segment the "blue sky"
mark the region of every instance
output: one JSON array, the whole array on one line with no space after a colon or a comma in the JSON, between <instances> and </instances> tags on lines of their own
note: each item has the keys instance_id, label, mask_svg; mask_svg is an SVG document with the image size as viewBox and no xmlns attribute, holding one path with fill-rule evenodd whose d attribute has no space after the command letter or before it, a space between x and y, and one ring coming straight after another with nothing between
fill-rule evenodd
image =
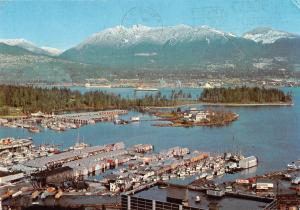
<instances>
[{"instance_id":1,"label":"blue sky","mask_svg":"<svg viewBox=\"0 0 300 210\"><path fill-rule=\"evenodd\" d=\"M43 0L22 1L18 0L10 1L12 0L4 1L0 0L0 38L24 38L31 41L40 46L49 46L62 49L66 49L78 44L93 33L101 31L105 28L112 27L123 24L128 26L134 24L140 24L154 26L167 26L180 24L195 25L207 25L228 32L232 32L238 35L257 27L265 26L300 34L300 0L187 0L110 0L78 1L64 0L66 1Z\"/></svg>"}]
</instances>

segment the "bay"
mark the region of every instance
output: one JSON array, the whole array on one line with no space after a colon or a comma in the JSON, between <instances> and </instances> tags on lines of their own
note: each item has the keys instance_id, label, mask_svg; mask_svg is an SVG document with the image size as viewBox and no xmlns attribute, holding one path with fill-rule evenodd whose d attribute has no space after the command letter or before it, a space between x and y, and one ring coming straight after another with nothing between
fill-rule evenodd
<instances>
[{"instance_id":1,"label":"bay","mask_svg":"<svg viewBox=\"0 0 300 210\"><path fill-rule=\"evenodd\" d=\"M25 129L0 127L0 138L9 137L21 138L22 137L32 137L36 144L46 143L51 144L61 144L65 148L69 147L75 143L78 135L87 143L92 145L107 144L119 141L123 141L128 147L140 143L149 143L153 144L156 151L158 151L175 146L187 147L192 150L198 150L206 152L217 153L228 151L234 152L238 151L246 155L254 155L258 157L259 163L258 167L229 177L234 178L247 176L278 170L285 168L287 164L300 158L300 89L294 88L286 88L284 91L292 90L294 98L294 106L279 106L241 107L218 107L217 109L229 110L240 114L240 119L227 126L221 127L194 127L190 128L170 127L158 127L150 126L155 122L151 121L143 121L137 124L121 125L115 125L111 122L98 123L94 125L88 125L76 130L70 130L63 132L57 132L47 129L37 134L32 134ZM102 90L119 94L123 97L134 97L134 91L130 88L110 88ZM125 118L132 116L140 116L142 120L153 119L153 117L148 115L135 112L131 112ZM197 98L201 94L201 89L183 89L184 92L192 93L193 98ZM167 88L161 89L162 94L170 94L173 89ZM92 89L76 87L70 88L84 92ZM199 105L198 108L208 108Z\"/></svg>"}]
</instances>

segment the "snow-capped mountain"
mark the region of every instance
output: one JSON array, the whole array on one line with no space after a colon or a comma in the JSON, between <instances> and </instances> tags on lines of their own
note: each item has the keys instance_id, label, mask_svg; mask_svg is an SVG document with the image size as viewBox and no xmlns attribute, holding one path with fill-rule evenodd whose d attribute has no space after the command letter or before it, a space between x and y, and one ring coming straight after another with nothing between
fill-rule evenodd
<instances>
[{"instance_id":1,"label":"snow-capped mountain","mask_svg":"<svg viewBox=\"0 0 300 210\"><path fill-rule=\"evenodd\" d=\"M118 26L104 30L94 34L78 45L62 53L59 58L106 67L117 70L196 70L237 69L241 71L244 69L257 69L257 66L261 66L259 59L273 60L268 65L268 69L285 68L291 68L290 63L295 63L300 57L300 51L298 47L300 44L300 40L298 35L293 34L268 28L259 28L246 33L242 36L238 36L206 26L196 26L180 25L165 27L149 27L141 25L135 25L131 27Z\"/></svg>"},{"instance_id":2,"label":"snow-capped mountain","mask_svg":"<svg viewBox=\"0 0 300 210\"><path fill-rule=\"evenodd\" d=\"M119 26L107 29L93 35L75 47L65 51L59 56L62 58L85 63L101 65L119 69L120 68L133 69L137 68L144 69L166 69L183 68L187 67L196 69L205 64L218 61L240 59L243 49L239 49L247 46L251 49L251 45L256 45L253 41L241 38L229 33L224 32L207 26L198 26L194 27L180 24L180 25L165 27L155 27L153 28L141 25L136 25L129 27ZM243 45L239 44L243 39Z\"/></svg>"},{"instance_id":3,"label":"snow-capped mountain","mask_svg":"<svg viewBox=\"0 0 300 210\"><path fill-rule=\"evenodd\" d=\"M256 42L260 42L264 44L271 44L275 42L280 39L290 39L299 38L299 36L294 34L282 31L271 29L273 28L258 28L244 34L243 37L243 38L255 41Z\"/></svg>"},{"instance_id":4,"label":"snow-capped mountain","mask_svg":"<svg viewBox=\"0 0 300 210\"><path fill-rule=\"evenodd\" d=\"M27 40L21 38L19 39L0 39L0 43L2 43L11 46L16 46L37 54L48 55L57 55L61 53L61 51L57 49L53 48L45 47L39 47L37 46L33 43Z\"/></svg>"},{"instance_id":5,"label":"snow-capped mountain","mask_svg":"<svg viewBox=\"0 0 300 210\"><path fill-rule=\"evenodd\" d=\"M149 27L141 25L135 25L131 27L118 26L104 30L94 34L76 46L63 52L57 49L46 47L38 47L32 43L23 39L12 39L0 40L0 74L12 79L16 78L16 75L20 75L20 79L34 79L42 80L77 81L86 78L97 77L102 70L125 71L194 71L207 71L215 73L222 72L234 72L238 75L248 72L259 71L259 75L268 71L277 72L300 70L300 36L290 33L267 28L259 28L246 33L242 37L206 26L197 26L179 25L167 27Z\"/></svg>"},{"instance_id":6,"label":"snow-capped mountain","mask_svg":"<svg viewBox=\"0 0 300 210\"><path fill-rule=\"evenodd\" d=\"M113 28L109 28L102 31L94 34L86 40L77 46L76 49L81 49L88 45L100 45L124 47L140 43L141 42L146 42L158 44L162 45L169 41L176 42L201 40L205 39L209 42L208 40L212 38L226 38L235 37L235 35L216 30L207 26L192 27L187 25L181 25L172 26L168 27L157 27L153 28L141 25L134 25L128 28L123 26L117 26Z\"/></svg>"}]
</instances>

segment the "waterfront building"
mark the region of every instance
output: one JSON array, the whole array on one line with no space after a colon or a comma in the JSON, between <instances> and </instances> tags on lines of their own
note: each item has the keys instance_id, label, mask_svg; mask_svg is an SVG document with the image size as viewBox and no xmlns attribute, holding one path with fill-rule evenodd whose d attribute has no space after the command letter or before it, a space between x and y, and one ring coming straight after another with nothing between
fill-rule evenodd
<instances>
[{"instance_id":1,"label":"waterfront building","mask_svg":"<svg viewBox=\"0 0 300 210\"><path fill-rule=\"evenodd\" d=\"M254 156L249 156L251 157L247 157L240 160L238 165L239 165L240 168L245 169L246 169L257 166L257 164L258 162L256 157Z\"/></svg>"},{"instance_id":2,"label":"waterfront building","mask_svg":"<svg viewBox=\"0 0 300 210\"><path fill-rule=\"evenodd\" d=\"M48 185L59 186L63 184L64 182L68 181L73 180L74 176L73 169L67 166L63 167L62 167L51 170L47 170L39 172L32 174L32 181L39 185L40 186L44 186Z\"/></svg>"},{"instance_id":3,"label":"waterfront building","mask_svg":"<svg viewBox=\"0 0 300 210\"><path fill-rule=\"evenodd\" d=\"M195 122L200 122L204 120L209 120L208 115L209 117L209 113L205 111L200 111L194 115L193 118Z\"/></svg>"},{"instance_id":4,"label":"waterfront building","mask_svg":"<svg viewBox=\"0 0 300 210\"><path fill-rule=\"evenodd\" d=\"M29 139L16 139L12 138L8 137L10 138L4 138L0 139L0 152L5 151L5 150L10 152L14 152L22 148L31 148L33 144L33 141Z\"/></svg>"}]
</instances>

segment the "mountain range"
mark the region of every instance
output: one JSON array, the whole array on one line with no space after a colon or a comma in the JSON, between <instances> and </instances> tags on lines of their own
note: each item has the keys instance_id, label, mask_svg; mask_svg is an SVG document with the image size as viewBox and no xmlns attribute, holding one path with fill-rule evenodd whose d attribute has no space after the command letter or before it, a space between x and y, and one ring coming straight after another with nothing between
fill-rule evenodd
<instances>
[{"instance_id":1,"label":"mountain range","mask_svg":"<svg viewBox=\"0 0 300 210\"><path fill-rule=\"evenodd\" d=\"M257 28L240 36L225 32L206 26L198 26L194 27L183 25L153 28L141 25L135 25L131 27L118 26L106 29L89 37L78 45L63 52L54 48L38 47L32 43L23 39L0 39L0 76L11 78L15 77L23 79L35 79L49 81L61 80L66 81L73 81L82 80L88 77L95 77L105 70L114 71L219 71L234 70L240 72L255 70L264 72L273 71L295 71L300 70L300 36L292 33L266 28Z\"/></svg>"}]
</instances>

